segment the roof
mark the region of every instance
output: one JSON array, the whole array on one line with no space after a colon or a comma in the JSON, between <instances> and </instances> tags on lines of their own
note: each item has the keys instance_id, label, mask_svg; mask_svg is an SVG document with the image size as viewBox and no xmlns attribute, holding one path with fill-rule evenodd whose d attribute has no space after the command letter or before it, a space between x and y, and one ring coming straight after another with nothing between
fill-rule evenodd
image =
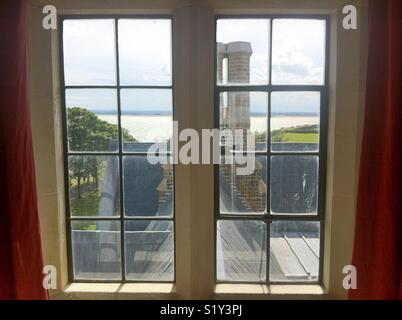
<instances>
[{"instance_id":1,"label":"roof","mask_svg":"<svg viewBox=\"0 0 402 320\"><path fill-rule=\"evenodd\" d=\"M217 236L217 279L236 281L259 281L265 279L266 267L266 231L264 223L257 221L234 221L226 220L218 223ZM316 279L318 275L319 258L319 224L312 222L276 222L271 224L270 253L270 277L275 281L306 280ZM143 280L173 280L174 243L173 226L171 222L149 221L131 222L125 224L126 268L129 278ZM120 231L106 230L103 224L103 230L91 231L73 231L73 243L75 271L83 277L99 277L99 271L104 275L115 275L120 272L118 260L120 259ZM157 201L158 194L156 188L163 178L163 171L161 165L151 165L144 158L124 164L125 173L126 213L131 214L137 212L152 216L157 216L172 210L173 202L172 193L161 202ZM245 205L235 192L232 198L227 192L233 188L222 178L220 206L225 210L234 207L233 201L237 203L236 208L241 211ZM148 146L144 144L126 142L124 146L126 151L148 150ZM106 168L106 175L116 176L117 165L109 164Z\"/></svg>"}]
</instances>

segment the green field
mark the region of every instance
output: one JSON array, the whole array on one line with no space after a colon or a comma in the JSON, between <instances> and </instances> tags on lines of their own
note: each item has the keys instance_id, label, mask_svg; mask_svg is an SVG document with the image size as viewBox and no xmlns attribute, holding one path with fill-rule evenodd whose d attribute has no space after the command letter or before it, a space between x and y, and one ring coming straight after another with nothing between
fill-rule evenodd
<instances>
[{"instance_id":1,"label":"green field","mask_svg":"<svg viewBox=\"0 0 402 320\"><path fill-rule=\"evenodd\" d=\"M318 125L306 125L304 126L299 126L295 127L283 128L276 130L272 131L271 136L271 142L290 142L301 143L319 143L319 136ZM256 142L266 142L266 132L256 132Z\"/></svg>"},{"instance_id":2,"label":"green field","mask_svg":"<svg viewBox=\"0 0 402 320\"><path fill-rule=\"evenodd\" d=\"M285 142L298 142L311 143L315 143L319 142L319 138L318 133L292 133L288 132L283 134L283 138Z\"/></svg>"}]
</instances>

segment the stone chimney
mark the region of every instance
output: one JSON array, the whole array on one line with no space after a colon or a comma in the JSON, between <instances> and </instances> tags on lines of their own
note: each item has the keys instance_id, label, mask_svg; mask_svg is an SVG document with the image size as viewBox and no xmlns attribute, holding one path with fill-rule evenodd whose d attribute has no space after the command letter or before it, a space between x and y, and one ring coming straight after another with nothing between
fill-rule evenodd
<instances>
[{"instance_id":1,"label":"stone chimney","mask_svg":"<svg viewBox=\"0 0 402 320\"><path fill-rule=\"evenodd\" d=\"M225 44L223 43L217 43L217 80L218 84L225 84L222 79L227 79L228 85L239 84L248 84L250 81L250 57L252 53L251 43L247 42L241 41L236 41ZM226 96L222 100L221 96L221 104L223 107L221 110L221 125L223 128L236 129L250 129L250 96L248 92L231 92L225 94ZM224 68L223 61L227 57L227 67Z\"/></svg>"},{"instance_id":2,"label":"stone chimney","mask_svg":"<svg viewBox=\"0 0 402 320\"><path fill-rule=\"evenodd\" d=\"M247 85L250 81L250 57L252 53L251 45L249 42L237 41L226 44L226 52L228 60L228 80L229 84L242 83Z\"/></svg>"},{"instance_id":3,"label":"stone chimney","mask_svg":"<svg viewBox=\"0 0 402 320\"><path fill-rule=\"evenodd\" d=\"M267 188L263 176L263 165L256 159L256 167L253 173L247 176L238 176L234 174L230 165L221 165L220 170L220 175L221 183L229 185L235 195L231 200L231 209L236 210L237 205L241 205L248 212L263 212L265 209ZM217 83L225 85L246 85L250 83L250 59L252 52L251 43L242 41L226 43L217 43ZM246 148L246 136L244 131L250 128L250 96L249 92L227 92L221 99L221 110L220 115L221 119L221 127L229 129L243 129L243 148ZM223 60L227 58L227 66L224 66Z\"/></svg>"}]
</instances>

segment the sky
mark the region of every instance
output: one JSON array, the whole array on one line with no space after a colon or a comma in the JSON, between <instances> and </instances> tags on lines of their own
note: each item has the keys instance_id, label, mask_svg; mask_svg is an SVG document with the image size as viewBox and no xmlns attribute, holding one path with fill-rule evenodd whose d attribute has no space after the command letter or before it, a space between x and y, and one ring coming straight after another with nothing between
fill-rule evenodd
<instances>
[{"instance_id":1,"label":"sky","mask_svg":"<svg viewBox=\"0 0 402 320\"><path fill-rule=\"evenodd\" d=\"M124 85L171 85L171 23L169 19L156 20L148 19L120 19L118 23L119 39L120 83ZM87 20L83 19L64 20L63 33L65 85L116 85L116 70L114 20L110 19ZM325 20L280 19L273 19L272 84L323 84L324 74ZM250 84L268 84L269 38L270 19L219 19L217 23L217 41L226 43L233 41L249 41L253 51L250 61ZM122 93L122 102L126 101L125 108L136 110L137 103L141 103L141 110L167 111L171 106L171 94L162 91L136 90ZM278 113L293 112L317 112L317 94L305 93L296 94L278 94L272 97L272 111L276 110ZM99 91L70 91L70 95L66 94L67 105L85 103L87 107L96 110L115 109L116 92ZM251 112L266 112L267 97L263 94L251 94Z\"/></svg>"},{"instance_id":2,"label":"sky","mask_svg":"<svg viewBox=\"0 0 402 320\"><path fill-rule=\"evenodd\" d=\"M120 94L121 98L121 108L122 114L139 111L157 111L166 113L172 110L172 93L170 89L122 89ZM85 108L96 113L109 112L113 111L117 114L117 89L66 89L66 107L81 107L85 106Z\"/></svg>"}]
</instances>

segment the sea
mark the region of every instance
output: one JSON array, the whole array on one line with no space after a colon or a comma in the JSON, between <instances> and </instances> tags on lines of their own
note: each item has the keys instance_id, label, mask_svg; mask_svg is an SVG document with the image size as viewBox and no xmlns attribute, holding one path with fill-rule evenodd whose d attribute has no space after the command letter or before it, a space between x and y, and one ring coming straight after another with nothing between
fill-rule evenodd
<instances>
[{"instance_id":1,"label":"sea","mask_svg":"<svg viewBox=\"0 0 402 320\"><path fill-rule=\"evenodd\" d=\"M155 142L166 141L171 136L172 124L172 117L169 115L149 115L122 115L122 127L128 130L131 135L140 142L147 142L151 141ZM316 115L291 115L281 114L271 116L271 130L306 125L313 125L319 123L319 117ZM267 118L263 116L257 115L250 117L250 130L253 132L262 132L267 131ZM117 124L117 116L109 114L96 114L99 118L112 124Z\"/></svg>"}]
</instances>

